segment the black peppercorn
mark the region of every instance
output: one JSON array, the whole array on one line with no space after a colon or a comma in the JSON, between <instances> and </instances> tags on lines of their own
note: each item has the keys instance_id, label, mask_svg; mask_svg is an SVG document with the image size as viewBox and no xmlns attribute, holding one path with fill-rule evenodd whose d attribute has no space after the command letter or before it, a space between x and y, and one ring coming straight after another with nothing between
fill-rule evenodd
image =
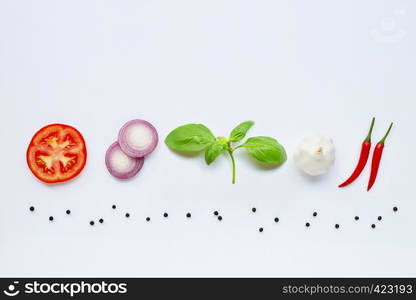
<instances>
[{"instance_id":1,"label":"black peppercorn","mask_svg":"<svg viewBox=\"0 0 416 300\"><path fill-rule=\"evenodd\" d=\"M112 209L116 209L116 205L112 205Z\"/></svg>"},{"instance_id":2,"label":"black peppercorn","mask_svg":"<svg viewBox=\"0 0 416 300\"><path fill-rule=\"evenodd\" d=\"M335 228L337 229L341 226L339 224L335 224Z\"/></svg>"},{"instance_id":3,"label":"black peppercorn","mask_svg":"<svg viewBox=\"0 0 416 300\"><path fill-rule=\"evenodd\" d=\"M377 225L373 224L370 226L374 229L376 226Z\"/></svg>"},{"instance_id":4,"label":"black peppercorn","mask_svg":"<svg viewBox=\"0 0 416 300\"><path fill-rule=\"evenodd\" d=\"M90 225L93 226L95 224L94 221L90 221Z\"/></svg>"},{"instance_id":5,"label":"black peppercorn","mask_svg":"<svg viewBox=\"0 0 416 300\"><path fill-rule=\"evenodd\" d=\"M308 222L304 225L306 225L306 227L310 227L310 223Z\"/></svg>"},{"instance_id":6,"label":"black peppercorn","mask_svg":"<svg viewBox=\"0 0 416 300\"><path fill-rule=\"evenodd\" d=\"M222 221L222 216L218 216L218 220L221 221Z\"/></svg>"},{"instance_id":7,"label":"black peppercorn","mask_svg":"<svg viewBox=\"0 0 416 300\"><path fill-rule=\"evenodd\" d=\"M127 212L125 215L126 218L129 218L130 216L129 212L128 214Z\"/></svg>"},{"instance_id":8,"label":"black peppercorn","mask_svg":"<svg viewBox=\"0 0 416 300\"><path fill-rule=\"evenodd\" d=\"M393 211L396 212L398 211L398 208L397 207L393 207Z\"/></svg>"},{"instance_id":9,"label":"black peppercorn","mask_svg":"<svg viewBox=\"0 0 416 300\"><path fill-rule=\"evenodd\" d=\"M163 215L166 219L168 217L168 213L164 213Z\"/></svg>"},{"instance_id":10,"label":"black peppercorn","mask_svg":"<svg viewBox=\"0 0 416 300\"><path fill-rule=\"evenodd\" d=\"M70 210L66 210L66 214L68 215L72 212Z\"/></svg>"},{"instance_id":11,"label":"black peppercorn","mask_svg":"<svg viewBox=\"0 0 416 300\"><path fill-rule=\"evenodd\" d=\"M32 205L30 208L30 211L32 211L32 213L35 209Z\"/></svg>"},{"instance_id":12,"label":"black peppercorn","mask_svg":"<svg viewBox=\"0 0 416 300\"><path fill-rule=\"evenodd\" d=\"M187 218L191 218L191 213L187 213L186 216Z\"/></svg>"},{"instance_id":13,"label":"black peppercorn","mask_svg":"<svg viewBox=\"0 0 416 300\"><path fill-rule=\"evenodd\" d=\"M99 223L103 223L105 221L102 219L103 218L99 219Z\"/></svg>"},{"instance_id":14,"label":"black peppercorn","mask_svg":"<svg viewBox=\"0 0 416 300\"><path fill-rule=\"evenodd\" d=\"M313 215L315 218L317 216L317 212L314 212Z\"/></svg>"},{"instance_id":15,"label":"black peppercorn","mask_svg":"<svg viewBox=\"0 0 416 300\"><path fill-rule=\"evenodd\" d=\"M254 213L256 212L256 208L254 206L252 209L253 214Z\"/></svg>"},{"instance_id":16,"label":"black peppercorn","mask_svg":"<svg viewBox=\"0 0 416 300\"><path fill-rule=\"evenodd\" d=\"M259 229L259 232L263 232L263 228L261 226Z\"/></svg>"},{"instance_id":17,"label":"black peppercorn","mask_svg":"<svg viewBox=\"0 0 416 300\"><path fill-rule=\"evenodd\" d=\"M218 216L219 212L218 214L218 211L214 211L214 215L217 216Z\"/></svg>"},{"instance_id":18,"label":"black peppercorn","mask_svg":"<svg viewBox=\"0 0 416 300\"><path fill-rule=\"evenodd\" d=\"M51 215L49 218L50 221L53 221L54 219L53 215L52 217Z\"/></svg>"},{"instance_id":19,"label":"black peppercorn","mask_svg":"<svg viewBox=\"0 0 416 300\"><path fill-rule=\"evenodd\" d=\"M276 223L279 222L279 218L276 217L274 220Z\"/></svg>"},{"instance_id":20,"label":"black peppercorn","mask_svg":"<svg viewBox=\"0 0 416 300\"><path fill-rule=\"evenodd\" d=\"M146 217L146 221L149 222L150 221L150 217Z\"/></svg>"},{"instance_id":21,"label":"black peppercorn","mask_svg":"<svg viewBox=\"0 0 416 300\"><path fill-rule=\"evenodd\" d=\"M357 222L359 220L359 216L355 216L356 217L354 218Z\"/></svg>"},{"instance_id":22,"label":"black peppercorn","mask_svg":"<svg viewBox=\"0 0 416 300\"><path fill-rule=\"evenodd\" d=\"M377 218L380 222L382 220L382 216L378 216L379 217Z\"/></svg>"}]
</instances>

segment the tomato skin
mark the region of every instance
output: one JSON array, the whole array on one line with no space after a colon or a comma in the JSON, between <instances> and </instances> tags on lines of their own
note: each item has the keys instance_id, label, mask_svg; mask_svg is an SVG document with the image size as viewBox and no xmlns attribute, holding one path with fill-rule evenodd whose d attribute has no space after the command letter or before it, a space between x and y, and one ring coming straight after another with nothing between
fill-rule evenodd
<instances>
[{"instance_id":1,"label":"tomato skin","mask_svg":"<svg viewBox=\"0 0 416 300\"><path fill-rule=\"evenodd\" d=\"M85 166L87 159L86 143L81 133L75 128L71 126L62 124L50 124L40 129L32 138L27 150L26 157L28 167L37 178L44 183L51 184L63 182L73 179L81 173ZM48 161L54 168L54 175L50 174L45 171L46 162L42 162L43 166L39 165L39 152L46 154L40 157L46 157ZM62 160L66 162L65 166ZM69 161L71 165L67 166Z\"/></svg>"}]
</instances>

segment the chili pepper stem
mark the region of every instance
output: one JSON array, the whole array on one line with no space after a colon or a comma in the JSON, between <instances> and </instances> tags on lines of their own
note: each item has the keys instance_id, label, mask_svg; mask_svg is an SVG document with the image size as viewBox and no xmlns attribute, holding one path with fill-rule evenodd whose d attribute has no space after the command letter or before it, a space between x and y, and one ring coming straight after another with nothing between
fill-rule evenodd
<instances>
[{"instance_id":1,"label":"chili pepper stem","mask_svg":"<svg viewBox=\"0 0 416 300\"><path fill-rule=\"evenodd\" d=\"M384 143L390 132L392 128L393 124L394 123L391 123L385 135L379 142L379 144L383 144L384 146Z\"/></svg>"},{"instance_id":2,"label":"chili pepper stem","mask_svg":"<svg viewBox=\"0 0 416 300\"><path fill-rule=\"evenodd\" d=\"M364 142L368 142L371 143L371 137L373 129L375 122L375 117L373 117L372 120L368 134L364 141Z\"/></svg>"}]
</instances>

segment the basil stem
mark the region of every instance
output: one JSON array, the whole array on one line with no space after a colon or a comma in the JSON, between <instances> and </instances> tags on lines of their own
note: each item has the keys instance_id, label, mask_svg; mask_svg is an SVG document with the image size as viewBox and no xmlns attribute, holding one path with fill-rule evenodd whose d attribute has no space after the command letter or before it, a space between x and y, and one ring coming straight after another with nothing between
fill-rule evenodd
<instances>
[{"instance_id":1,"label":"basil stem","mask_svg":"<svg viewBox=\"0 0 416 300\"><path fill-rule=\"evenodd\" d=\"M234 157L233 152L234 150L236 150L231 148L231 144L229 141L227 144L228 148L227 150L231 158L232 164L232 184L235 184L236 180L236 166Z\"/></svg>"}]
</instances>

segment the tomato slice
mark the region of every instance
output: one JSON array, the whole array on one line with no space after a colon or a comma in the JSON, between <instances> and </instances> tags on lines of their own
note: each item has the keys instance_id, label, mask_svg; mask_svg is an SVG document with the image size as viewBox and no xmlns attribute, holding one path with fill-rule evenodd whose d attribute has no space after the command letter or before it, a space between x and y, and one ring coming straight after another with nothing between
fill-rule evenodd
<instances>
[{"instance_id":1,"label":"tomato slice","mask_svg":"<svg viewBox=\"0 0 416 300\"><path fill-rule=\"evenodd\" d=\"M27 151L27 162L30 169L35 176L40 180L46 183L55 183L67 181L77 176L83 169L86 163L87 156L86 145L84 139L79 131L71 126L60 124L51 124L40 129L33 137Z\"/></svg>"}]
</instances>

